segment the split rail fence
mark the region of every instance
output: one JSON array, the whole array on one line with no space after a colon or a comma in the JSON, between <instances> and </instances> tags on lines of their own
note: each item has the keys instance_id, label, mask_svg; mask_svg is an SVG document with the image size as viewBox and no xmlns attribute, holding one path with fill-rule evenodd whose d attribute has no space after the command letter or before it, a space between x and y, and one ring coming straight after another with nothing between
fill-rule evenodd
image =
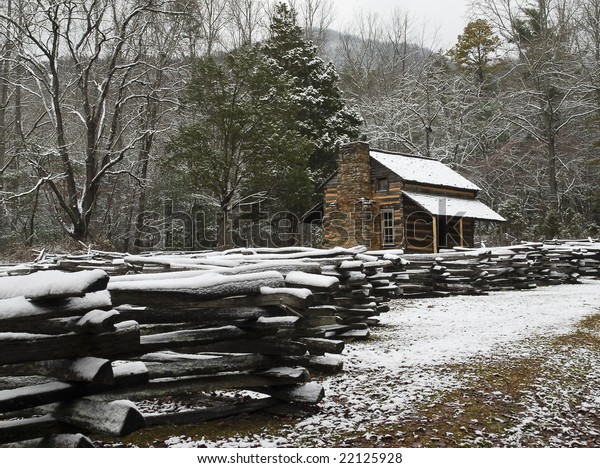
<instances>
[{"instance_id":1,"label":"split rail fence","mask_svg":"<svg viewBox=\"0 0 600 468\"><path fill-rule=\"evenodd\" d=\"M350 249L238 249L222 252L154 253L136 256L92 251L77 256L41 253L34 263L0 267L0 444L7 446L93 446L93 438L101 434L122 437L149 425L188 424L256 411L300 415L315 408L325 393L314 377L343 370L342 354L346 340L367 339L380 314L388 311L388 299L482 293L505 289L529 289L542 285L578 282L582 276L600 277L600 243L573 241L547 243L528 243L494 249L457 249L436 254L403 255L401 251L367 251L363 246ZM197 402L191 410L171 412L145 412L132 403L165 398L185 394Z\"/></svg>"}]
</instances>

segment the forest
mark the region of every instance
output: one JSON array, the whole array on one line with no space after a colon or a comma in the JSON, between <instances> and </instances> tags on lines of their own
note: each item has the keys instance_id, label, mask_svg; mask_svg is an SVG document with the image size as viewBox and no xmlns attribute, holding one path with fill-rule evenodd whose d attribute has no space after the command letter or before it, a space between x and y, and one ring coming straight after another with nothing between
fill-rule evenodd
<instances>
[{"instance_id":1,"label":"forest","mask_svg":"<svg viewBox=\"0 0 600 468\"><path fill-rule=\"evenodd\" d=\"M382 16L361 9L343 28L332 29L337 13L331 0L1 0L0 5L0 255L6 257L37 247L76 249L83 246L134 253L151 249L195 250L241 246L294 244L302 216L322 199L321 184L335 168L336 152L341 143L362 139L373 147L439 159L481 186L480 198L508 220L500 226L492 226L485 234L488 242L501 244L557 238L598 237L600 227L600 0L473 0L468 23L449 50L439 46L433 25L421 24L399 7ZM317 231L309 241L318 245Z\"/></svg>"}]
</instances>

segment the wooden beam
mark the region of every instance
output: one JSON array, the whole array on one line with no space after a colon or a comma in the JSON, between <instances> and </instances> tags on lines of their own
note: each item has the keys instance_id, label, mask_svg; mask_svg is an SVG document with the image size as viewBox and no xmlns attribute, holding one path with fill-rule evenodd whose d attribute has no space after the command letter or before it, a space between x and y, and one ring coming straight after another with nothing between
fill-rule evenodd
<instances>
[{"instance_id":1,"label":"wooden beam","mask_svg":"<svg viewBox=\"0 0 600 468\"><path fill-rule=\"evenodd\" d=\"M463 218L461 217L459 222L460 238L460 247L464 247L464 237L463 222Z\"/></svg>"},{"instance_id":2,"label":"wooden beam","mask_svg":"<svg viewBox=\"0 0 600 468\"><path fill-rule=\"evenodd\" d=\"M433 253L437 254L438 252L438 243L437 222L437 216L432 215L433 231Z\"/></svg>"}]
</instances>

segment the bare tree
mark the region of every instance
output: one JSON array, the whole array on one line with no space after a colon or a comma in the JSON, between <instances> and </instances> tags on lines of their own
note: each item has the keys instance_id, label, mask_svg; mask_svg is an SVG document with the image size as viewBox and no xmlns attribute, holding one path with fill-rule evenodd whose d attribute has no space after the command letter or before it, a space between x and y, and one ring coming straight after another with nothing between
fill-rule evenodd
<instances>
[{"instance_id":1,"label":"bare tree","mask_svg":"<svg viewBox=\"0 0 600 468\"><path fill-rule=\"evenodd\" d=\"M4 193L4 199L8 200L43 189L65 231L75 240L87 240L91 234L90 229L97 207L98 198L112 178L119 176L137 177L130 164L130 158L148 138L149 126L139 125L148 97L152 95L147 89L140 93L140 82L149 85L147 72L155 67L143 52L143 44L147 34L151 18L168 11L168 2L157 0L122 2L115 0L64 0L60 2L39 0L18 4L11 14L0 13L0 35L6 39L14 31L22 43L22 48L11 57L10 62L23 68L23 77L20 83L12 81L8 85L21 88L28 106L28 128L26 132L27 164L36 179L31 189L25 189L20 193Z\"/></svg>"}]
</instances>

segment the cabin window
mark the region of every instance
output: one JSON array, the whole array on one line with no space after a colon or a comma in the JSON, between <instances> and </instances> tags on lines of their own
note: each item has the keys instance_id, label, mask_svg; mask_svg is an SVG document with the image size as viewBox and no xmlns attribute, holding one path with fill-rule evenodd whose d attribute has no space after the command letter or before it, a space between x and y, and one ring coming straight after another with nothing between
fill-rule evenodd
<instances>
[{"instance_id":1,"label":"cabin window","mask_svg":"<svg viewBox=\"0 0 600 468\"><path fill-rule=\"evenodd\" d=\"M377 178L376 181L376 191L379 192L388 192L389 190L389 185L388 178Z\"/></svg>"},{"instance_id":2,"label":"cabin window","mask_svg":"<svg viewBox=\"0 0 600 468\"><path fill-rule=\"evenodd\" d=\"M381 214L382 216L382 244L387 245L394 244L394 210L390 209L391 210L382 210Z\"/></svg>"}]
</instances>

